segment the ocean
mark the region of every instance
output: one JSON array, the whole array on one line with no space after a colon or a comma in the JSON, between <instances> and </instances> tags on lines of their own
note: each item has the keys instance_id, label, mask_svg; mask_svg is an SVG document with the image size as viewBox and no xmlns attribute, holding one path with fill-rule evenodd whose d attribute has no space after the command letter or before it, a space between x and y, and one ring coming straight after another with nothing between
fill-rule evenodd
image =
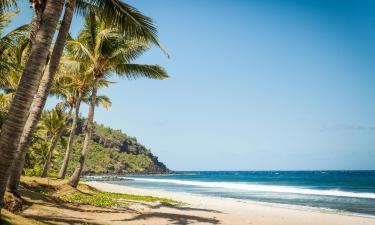
<instances>
[{"instance_id":1,"label":"ocean","mask_svg":"<svg viewBox=\"0 0 375 225\"><path fill-rule=\"evenodd\" d=\"M152 176L125 176L134 181L107 181L110 183L148 189L157 189L166 191L181 192L203 195L230 198L240 200L248 200L269 203L281 204L287 206L332 211L343 213L350 213L370 215L375 216L375 171L214 171L185 171L179 174Z\"/></svg>"}]
</instances>

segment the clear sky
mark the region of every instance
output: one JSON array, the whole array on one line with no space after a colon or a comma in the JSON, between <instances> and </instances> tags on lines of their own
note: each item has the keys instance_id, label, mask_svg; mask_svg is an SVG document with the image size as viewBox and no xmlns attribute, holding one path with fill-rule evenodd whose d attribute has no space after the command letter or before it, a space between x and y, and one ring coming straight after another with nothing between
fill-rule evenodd
<instances>
[{"instance_id":1,"label":"clear sky","mask_svg":"<svg viewBox=\"0 0 375 225\"><path fill-rule=\"evenodd\" d=\"M140 58L138 62L159 64L166 68L172 78L166 81L140 80L121 80L110 88L102 91L112 99L113 105L112 110L97 109L94 120L117 129L121 129L138 140L153 151L170 168L176 170L280 170L307 169L375 169L375 1L283 0L252 1L214 0L131 0L126 1L155 20L159 28L159 37L172 56L168 60L158 49L154 49ZM31 10L22 6L22 12L15 23L24 23L30 19ZM71 31L75 33L80 29L81 19L76 17ZM83 116L87 111L86 105L83 110Z\"/></svg>"}]
</instances>

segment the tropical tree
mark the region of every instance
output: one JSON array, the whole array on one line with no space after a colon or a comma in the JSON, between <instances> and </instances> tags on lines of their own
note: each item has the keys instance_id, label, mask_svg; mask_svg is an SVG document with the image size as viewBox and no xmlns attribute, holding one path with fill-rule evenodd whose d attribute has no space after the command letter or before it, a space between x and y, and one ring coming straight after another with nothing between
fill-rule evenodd
<instances>
[{"instance_id":1,"label":"tropical tree","mask_svg":"<svg viewBox=\"0 0 375 225\"><path fill-rule=\"evenodd\" d=\"M31 138L44 106L51 87L51 84L57 71L60 59L62 55L72 18L73 13L75 6L78 13L82 15L86 15L88 11L95 11L101 18L103 22L108 26L115 27L131 36L143 39L149 41L162 48L156 37L157 30L150 18L143 15L137 10L129 5L118 0L77 0L68 0L66 5L64 17L54 46L50 60L42 77L31 111L23 130L21 138L17 147L17 154L15 162L13 164L11 176L8 183L8 188L12 193L17 193L20 175L21 175L25 157L29 146L30 146ZM41 30L43 23L40 21L38 30ZM42 14L46 13L42 5ZM38 4L38 1L33 1L33 4ZM35 21L39 21L37 15ZM0 197L2 196L0 191Z\"/></svg>"},{"instance_id":2,"label":"tropical tree","mask_svg":"<svg viewBox=\"0 0 375 225\"><path fill-rule=\"evenodd\" d=\"M84 73L88 70L84 65L77 61L73 59L69 59L69 47L66 59L62 61L62 66L68 69L63 71L71 77L71 82L67 88L63 88L62 97L66 99L69 105L73 108L72 116L72 122L69 136L64 158L58 175L58 179L64 179L65 177L69 161L73 145L79 116L80 107L82 102L89 103L90 98L89 97L90 89L92 86L93 80L91 74ZM97 105L100 104L107 109L111 107L111 102L108 97L104 96L98 96L97 101ZM105 79L100 82L100 87L108 87L109 83L114 83Z\"/></svg>"},{"instance_id":3,"label":"tropical tree","mask_svg":"<svg viewBox=\"0 0 375 225\"><path fill-rule=\"evenodd\" d=\"M29 26L30 25L26 24L15 29L5 34L4 31L7 26L11 23L12 17L16 15L19 11L17 10L13 10L9 12L4 12L4 13L0 11L0 75L3 80L9 72L16 70L20 71L20 64L17 58L17 51L13 49L18 47L21 41L23 41L25 37L29 31Z\"/></svg>"},{"instance_id":4,"label":"tropical tree","mask_svg":"<svg viewBox=\"0 0 375 225\"><path fill-rule=\"evenodd\" d=\"M41 120L48 131L48 135L50 136L50 143L48 151L45 159L44 164L42 171L40 175L42 177L47 177L49 168L50 168L51 158L54 150L63 132L67 125L67 117L71 114L66 114L61 106L58 105L55 109L50 111L43 115ZM70 113L72 110L72 108L70 108Z\"/></svg>"},{"instance_id":5,"label":"tropical tree","mask_svg":"<svg viewBox=\"0 0 375 225\"><path fill-rule=\"evenodd\" d=\"M11 103L7 117L3 124L0 139L0 205L2 205L4 195L9 175L10 169L12 165L20 138L27 119L29 114L29 110L37 90L41 74L42 71L46 63L48 53L59 18L63 8L64 0L48 0L45 7L41 21L41 24L35 38L35 43L31 49L29 57L25 65L17 90Z\"/></svg>"},{"instance_id":6,"label":"tropical tree","mask_svg":"<svg viewBox=\"0 0 375 225\"><path fill-rule=\"evenodd\" d=\"M106 79L116 74L120 77L133 78L145 77L152 79L164 79L168 78L166 71L158 65L144 65L131 62L151 47L145 39L134 38L125 34L118 29L107 27L105 22L101 21L99 17L94 12L90 12L86 17L84 26L76 40L68 41L68 46L74 54L75 59L83 64L87 65L87 74L91 74L93 78L93 85L91 89L91 98L88 115L86 123L85 136L83 147L79 161L73 174L70 179L69 184L73 187L77 187L89 150L89 144L92 136L93 128L93 120L98 87L101 80Z\"/></svg>"},{"instance_id":7,"label":"tropical tree","mask_svg":"<svg viewBox=\"0 0 375 225\"><path fill-rule=\"evenodd\" d=\"M29 28L28 24L21 26L6 34L4 34L4 30L7 25L11 22L11 18L19 12L17 11L12 11L5 13L0 13L0 91L0 128L5 118L14 95L18 86L23 66L25 51L27 48L29 40L28 38Z\"/></svg>"}]
</instances>

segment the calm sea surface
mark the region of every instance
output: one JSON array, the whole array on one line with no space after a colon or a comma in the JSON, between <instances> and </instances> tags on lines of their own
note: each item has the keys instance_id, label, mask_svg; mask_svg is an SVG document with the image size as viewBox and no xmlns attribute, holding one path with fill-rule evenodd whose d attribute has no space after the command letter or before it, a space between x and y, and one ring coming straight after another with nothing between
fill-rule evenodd
<instances>
[{"instance_id":1,"label":"calm sea surface","mask_svg":"<svg viewBox=\"0 0 375 225\"><path fill-rule=\"evenodd\" d=\"M117 181L107 182L116 184L149 189L159 189L167 191L182 192L204 195L256 201L271 203L284 204L291 206L308 207L330 210L371 215L375 216L375 171L219 171L215 172L199 171L185 171L184 174L177 174L161 176L125 176L128 178L134 179L134 181Z\"/></svg>"}]
</instances>

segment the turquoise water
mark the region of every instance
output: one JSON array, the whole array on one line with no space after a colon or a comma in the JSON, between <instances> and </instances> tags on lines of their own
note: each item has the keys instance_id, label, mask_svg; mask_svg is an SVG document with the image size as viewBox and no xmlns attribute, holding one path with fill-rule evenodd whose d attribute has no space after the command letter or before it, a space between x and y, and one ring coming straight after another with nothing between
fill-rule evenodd
<instances>
[{"instance_id":1,"label":"turquoise water","mask_svg":"<svg viewBox=\"0 0 375 225\"><path fill-rule=\"evenodd\" d=\"M196 171L188 171L181 174L177 174L158 176L125 176L135 181L113 181L109 183L149 189L159 189L167 191L183 192L204 195L256 201L317 208L338 211L371 215L375 215L375 171L222 171L218 172Z\"/></svg>"}]
</instances>

